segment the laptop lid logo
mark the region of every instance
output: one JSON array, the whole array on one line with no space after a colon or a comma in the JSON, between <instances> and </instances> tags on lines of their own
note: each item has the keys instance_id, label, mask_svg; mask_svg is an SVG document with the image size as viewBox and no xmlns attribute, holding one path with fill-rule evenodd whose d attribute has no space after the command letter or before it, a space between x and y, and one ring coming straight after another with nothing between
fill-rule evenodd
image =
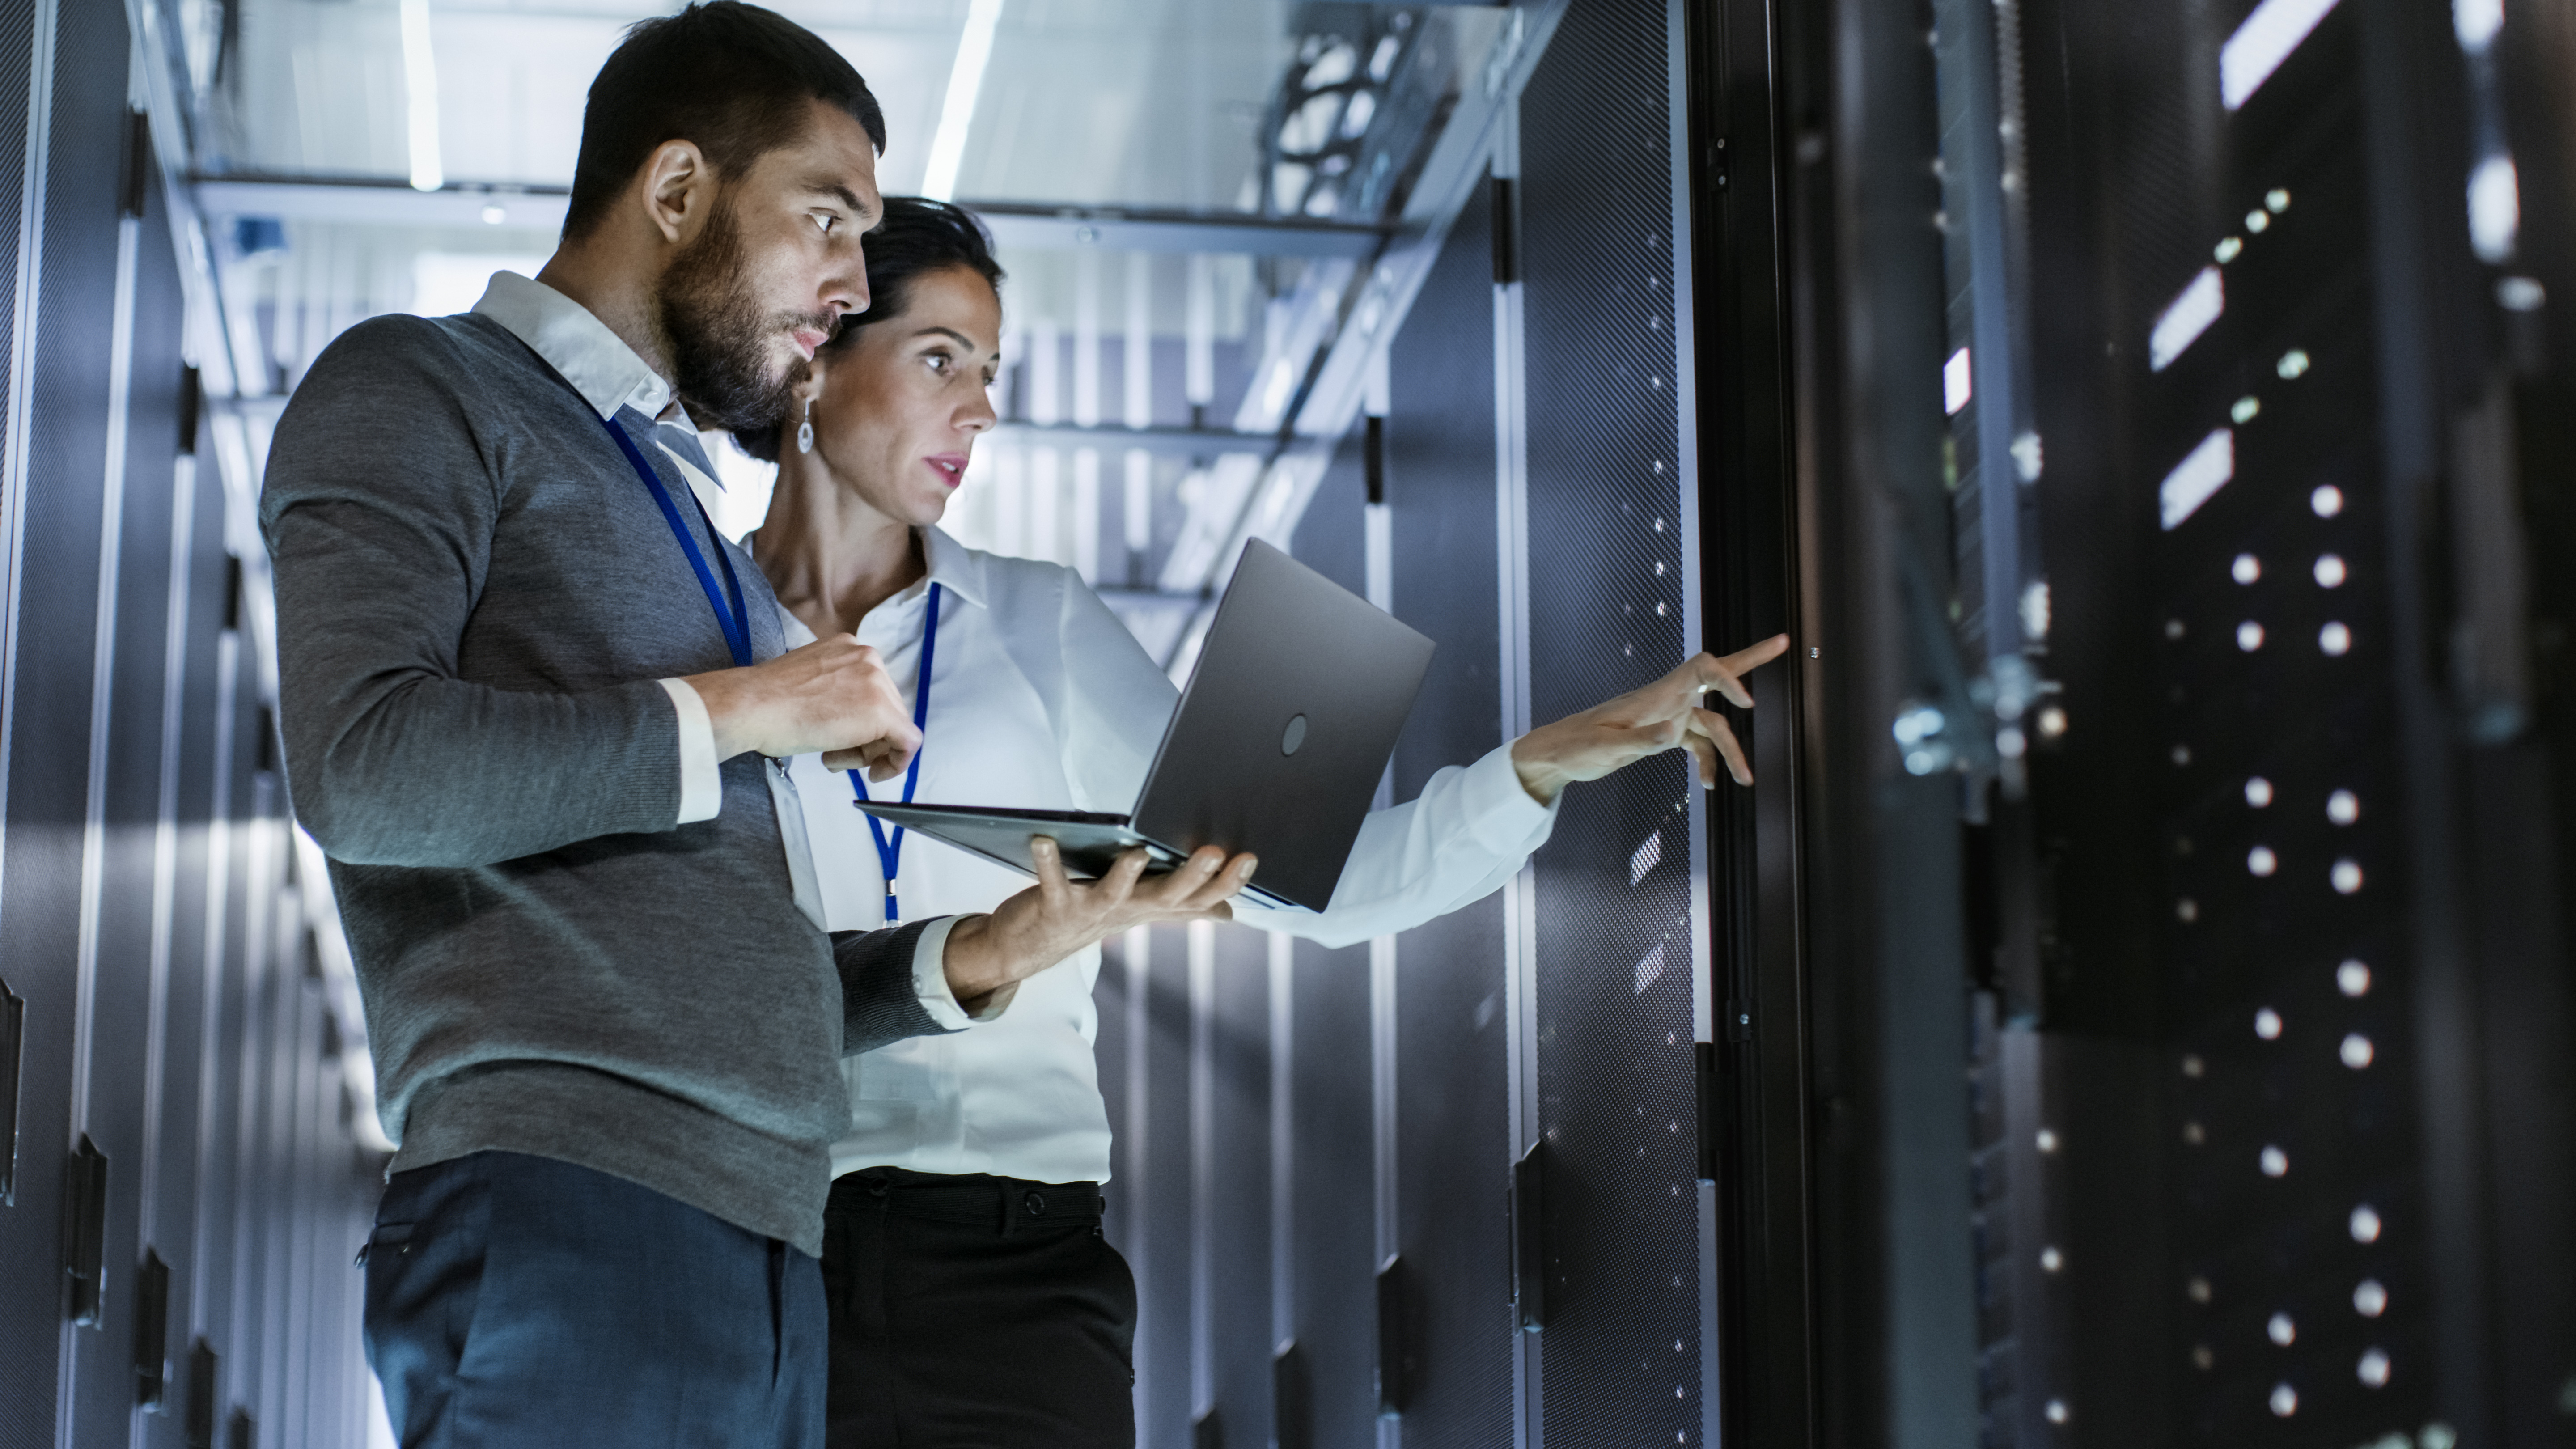
<instances>
[{"instance_id":1,"label":"laptop lid logo","mask_svg":"<svg viewBox=\"0 0 2576 1449\"><path fill-rule=\"evenodd\" d=\"M1301 746L1307 735L1307 717L1302 713L1292 717L1287 725L1281 741L1282 756L1293 756Z\"/></svg>"}]
</instances>

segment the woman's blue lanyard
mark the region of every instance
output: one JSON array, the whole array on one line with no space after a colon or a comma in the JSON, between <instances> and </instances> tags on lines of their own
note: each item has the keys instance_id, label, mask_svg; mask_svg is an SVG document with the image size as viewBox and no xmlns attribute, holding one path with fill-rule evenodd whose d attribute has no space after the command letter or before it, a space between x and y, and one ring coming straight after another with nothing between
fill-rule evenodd
<instances>
[{"instance_id":1,"label":"woman's blue lanyard","mask_svg":"<svg viewBox=\"0 0 2576 1449\"><path fill-rule=\"evenodd\" d=\"M934 582L929 587L917 682L914 722L917 731L925 731L928 705L930 701L942 587ZM885 890L884 919L889 927L900 920L896 886L905 831L900 825L893 827L890 841L885 823L872 814L866 818L880 861ZM921 764L921 750L916 750L905 778L902 803L912 804ZM870 798L862 771L846 771L858 799L866 802Z\"/></svg>"},{"instance_id":2,"label":"woman's blue lanyard","mask_svg":"<svg viewBox=\"0 0 2576 1449\"><path fill-rule=\"evenodd\" d=\"M715 613L735 665L748 668L756 662L749 637L748 615L738 578L720 541L715 549L730 596L730 609L698 544L685 525L667 488L624 429L605 417L600 421L650 490L674 536L678 539ZM692 492L691 497L712 539L715 535L714 527Z\"/></svg>"}]
</instances>

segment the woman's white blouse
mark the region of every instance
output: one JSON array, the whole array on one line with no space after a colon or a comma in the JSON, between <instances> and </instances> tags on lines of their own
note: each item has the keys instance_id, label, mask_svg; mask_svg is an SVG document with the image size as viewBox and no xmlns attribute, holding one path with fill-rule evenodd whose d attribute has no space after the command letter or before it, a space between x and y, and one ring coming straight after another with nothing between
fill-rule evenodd
<instances>
[{"instance_id":1,"label":"woman's white blouse","mask_svg":"<svg viewBox=\"0 0 2576 1449\"><path fill-rule=\"evenodd\" d=\"M1133 806L1179 692L1112 613L1069 568L969 550L935 528L925 531L928 577L869 612L858 628L907 700L914 698L929 584L944 593L916 802L1126 813ZM949 1174L983 1173L1041 1181L1107 1181L1111 1136L1093 1057L1100 950L1092 947L1025 981L1005 1009L972 1022L951 1003L931 1003L942 1024L967 1029L904 1041L843 1060L851 1107L850 1131L833 1149L834 1176L878 1165ZM1416 926L1495 891L1546 838L1555 816L1521 789L1504 747L1471 765L1438 771L1418 799L1368 816L1329 909L1320 913L1234 904L1240 922L1341 946ZM884 886L878 855L849 780L808 755L792 760L830 930L871 930L883 923ZM1028 878L922 835L905 837L896 890L905 919L986 911L1028 885ZM901 778L869 786L879 799L900 799ZM786 616L790 646L812 641L810 630Z\"/></svg>"}]
</instances>

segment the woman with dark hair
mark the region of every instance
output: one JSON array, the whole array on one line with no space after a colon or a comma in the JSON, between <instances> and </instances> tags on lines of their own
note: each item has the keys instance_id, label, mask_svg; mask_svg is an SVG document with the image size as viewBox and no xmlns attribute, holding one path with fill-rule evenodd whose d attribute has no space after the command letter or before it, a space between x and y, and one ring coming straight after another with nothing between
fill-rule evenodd
<instances>
[{"instance_id":1,"label":"woman with dark hair","mask_svg":"<svg viewBox=\"0 0 2576 1449\"><path fill-rule=\"evenodd\" d=\"M997 421L986 392L998 366L1001 272L975 219L944 203L889 196L884 221L866 240L871 307L846 319L778 427L739 440L780 467L765 525L745 541L778 596L791 642L841 632L877 649L925 735L903 798L1111 812L1132 807L1178 691L1072 569L967 549L936 527L981 435ZM845 1059L851 1130L835 1148L823 1263L833 1312L829 1442L842 1445L1130 1446L1134 1280L1099 1228L1111 1134L1092 1059L1096 946L981 1002L935 1012L949 1029ZM1368 817L1329 909L1317 914L1232 902L1235 920L1340 946L1410 928L1495 891L1547 837L1561 787L1671 747L1690 748L1711 783L1722 757L1739 782L1749 778L1725 720L1697 705L1706 688L1750 704L1735 676L1786 648L1776 639L1721 662L1703 654L1660 682L1434 775L1418 799ZM856 930L930 914L984 909L1023 887L1013 872L933 842L910 843L849 806L864 778L830 776L812 755L793 762L831 929Z\"/></svg>"}]
</instances>

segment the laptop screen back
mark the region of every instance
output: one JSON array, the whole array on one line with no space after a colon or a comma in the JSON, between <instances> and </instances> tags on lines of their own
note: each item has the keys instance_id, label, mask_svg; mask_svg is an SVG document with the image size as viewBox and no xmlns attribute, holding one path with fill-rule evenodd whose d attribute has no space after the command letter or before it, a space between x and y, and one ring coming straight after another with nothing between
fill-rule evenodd
<instances>
[{"instance_id":1,"label":"laptop screen back","mask_svg":"<svg viewBox=\"0 0 2576 1449\"><path fill-rule=\"evenodd\" d=\"M1132 820L1138 833L1182 850L1210 843L1261 857L1254 883L1271 894L1318 911L1326 906L1426 672L1433 642L1273 547L1250 542L1221 603Z\"/></svg>"}]
</instances>

